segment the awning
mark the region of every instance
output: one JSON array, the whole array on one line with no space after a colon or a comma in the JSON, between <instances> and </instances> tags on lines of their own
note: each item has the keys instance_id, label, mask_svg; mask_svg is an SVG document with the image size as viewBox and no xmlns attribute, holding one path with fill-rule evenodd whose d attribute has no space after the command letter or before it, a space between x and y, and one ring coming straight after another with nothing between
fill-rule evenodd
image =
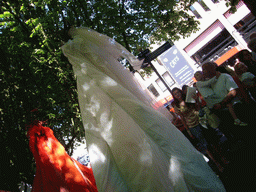
<instances>
[{"instance_id":1,"label":"awning","mask_svg":"<svg viewBox=\"0 0 256 192\"><path fill-rule=\"evenodd\" d=\"M238 46L236 46L229 50L214 62L218 65L220 65L224 63L224 62L233 56L241 50L242 49Z\"/></svg>"}]
</instances>

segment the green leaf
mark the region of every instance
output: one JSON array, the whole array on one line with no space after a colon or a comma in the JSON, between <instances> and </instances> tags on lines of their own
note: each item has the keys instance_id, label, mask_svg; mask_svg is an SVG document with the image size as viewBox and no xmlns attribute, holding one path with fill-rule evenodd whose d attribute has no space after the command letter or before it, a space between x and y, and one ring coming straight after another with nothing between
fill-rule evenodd
<instances>
[{"instance_id":1,"label":"green leaf","mask_svg":"<svg viewBox=\"0 0 256 192\"><path fill-rule=\"evenodd\" d=\"M6 24L6 22L0 22L0 26L5 26Z\"/></svg>"},{"instance_id":2,"label":"green leaf","mask_svg":"<svg viewBox=\"0 0 256 192\"><path fill-rule=\"evenodd\" d=\"M51 113L49 114L48 115L49 119L54 119L55 118L55 114Z\"/></svg>"},{"instance_id":3,"label":"green leaf","mask_svg":"<svg viewBox=\"0 0 256 192\"><path fill-rule=\"evenodd\" d=\"M19 28L17 25L15 28L14 26L11 30L11 31L16 32L20 29Z\"/></svg>"},{"instance_id":4,"label":"green leaf","mask_svg":"<svg viewBox=\"0 0 256 192\"><path fill-rule=\"evenodd\" d=\"M7 18L12 17L12 15L9 11L5 11L3 15L3 18Z\"/></svg>"}]
</instances>

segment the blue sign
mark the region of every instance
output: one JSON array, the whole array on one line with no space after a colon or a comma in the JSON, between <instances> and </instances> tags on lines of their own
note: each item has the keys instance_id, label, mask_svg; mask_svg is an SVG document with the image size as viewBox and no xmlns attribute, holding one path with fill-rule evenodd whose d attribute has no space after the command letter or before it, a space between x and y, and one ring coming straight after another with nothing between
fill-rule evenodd
<instances>
[{"instance_id":1,"label":"blue sign","mask_svg":"<svg viewBox=\"0 0 256 192\"><path fill-rule=\"evenodd\" d=\"M188 84L192 79L194 75L194 71L190 65L188 63L183 56L176 47L174 44L172 47L160 55L158 58L160 60L162 64L164 64L169 71L172 75L172 76L179 85L181 86L185 84Z\"/></svg>"}]
</instances>

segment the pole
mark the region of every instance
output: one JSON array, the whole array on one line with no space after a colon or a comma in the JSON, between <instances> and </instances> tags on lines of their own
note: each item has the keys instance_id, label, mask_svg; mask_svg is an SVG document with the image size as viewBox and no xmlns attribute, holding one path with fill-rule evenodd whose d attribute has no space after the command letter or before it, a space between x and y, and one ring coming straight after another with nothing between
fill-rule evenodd
<instances>
[{"instance_id":1,"label":"pole","mask_svg":"<svg viewBox=\"0 0 256 192\"><path fill-rule=\"evenodd\" d=\"M169 40L153 52L151 54L149 49L147 49L139 53L138 58L140 59L144 59L144 61L141 67L142 68L144 68L148 66L149 64L151 68L152 68L159 78L163 83L170 93L171 95L171 90L170 88L162 77L158 72L151 62L151 61L155 59L164 52L170 48L174 45L172 41L170 40Z\"/></svg>"}]
</instances>

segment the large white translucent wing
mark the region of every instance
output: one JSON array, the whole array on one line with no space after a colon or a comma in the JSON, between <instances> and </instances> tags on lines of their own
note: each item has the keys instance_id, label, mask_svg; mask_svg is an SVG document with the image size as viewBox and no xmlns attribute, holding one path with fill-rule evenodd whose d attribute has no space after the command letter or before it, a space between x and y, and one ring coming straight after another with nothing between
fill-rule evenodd
<instances>
[{"instance_id":1,"label":"large white translucent wing","mask_svg":"<svg viewBox=\"0 0 256 192\"><path fill-rule=\"evenodd\" d=\"M216 175L207 164L202 156L190 143L177 128L173 126L169 120L150 106L150 100L147 94L143 94L133 76L118 62L118 58L123 57L129 59L131 63L137 60L126 49L112 39L106 36L85 28L79 28L72 31L73 39L66 43L62 48L63 52L68 58L73 67L75 73L77 77L77 82L79 101L83 123L86 133L86 140L98 190L103 192L146 191L150 192L155 191L167 192L174 191L225 191L224 187Z\"/></svg>"}]
</instances>

